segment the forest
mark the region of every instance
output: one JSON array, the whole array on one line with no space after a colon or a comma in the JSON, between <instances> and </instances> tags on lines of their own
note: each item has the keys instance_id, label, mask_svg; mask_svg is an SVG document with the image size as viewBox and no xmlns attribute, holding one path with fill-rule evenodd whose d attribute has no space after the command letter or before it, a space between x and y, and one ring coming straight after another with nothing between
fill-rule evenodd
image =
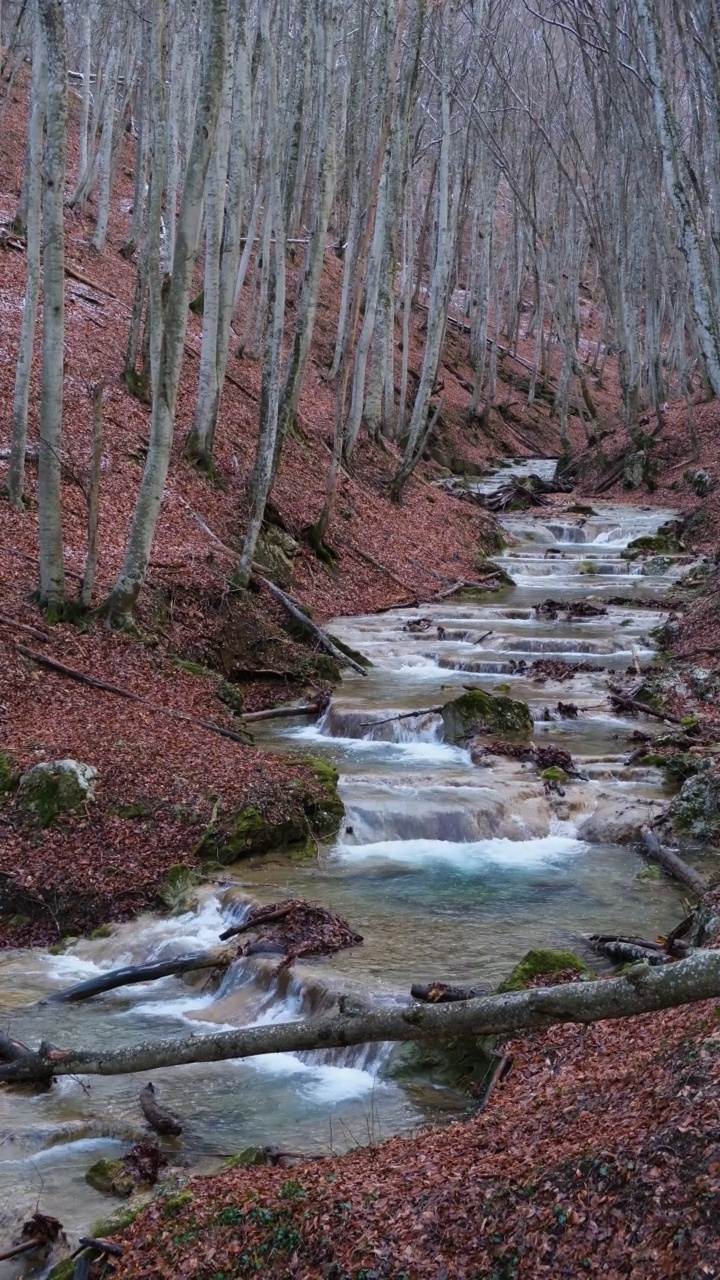
<instances>
[{"instance_id":1,"label":"forest","mask_svg":"<svg viewBox=\"0 0 720 1280\"><path fill-rule=\"evenodd\" d=\"M573 1280L583 1274L637 1280L720 1278L720 8L712 0L85 0L0 0L0 1278L275 1277L279 1280Z\"/></svg>"}]
</instances>

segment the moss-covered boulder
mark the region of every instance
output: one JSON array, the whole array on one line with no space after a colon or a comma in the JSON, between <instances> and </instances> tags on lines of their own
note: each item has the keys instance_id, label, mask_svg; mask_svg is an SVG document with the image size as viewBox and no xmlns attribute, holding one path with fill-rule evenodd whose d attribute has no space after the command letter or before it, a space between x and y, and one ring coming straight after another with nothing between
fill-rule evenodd
<instances>
[{"instance_id":1,"label":"moss-covered boulder","mask_svg":"<svg viewBox=\"0 0 720 1280\"><path fill-rule=\"evenodd\" d=\"M444 705L441 712L443 722L445 741L455 744L463 744L475 735L481 733L530 735L533 731L533 720L527 704L503 695L495 696L479 689L470 691Z\"/></svg>"},{"instance_id":2,"label":"moss-covered boulder","mask_svg":"<svg viewBox=\"0 0 720 1280\"><path fill-rule=\"evenodd\" d=\"M497 1040L496 1036L458 1036L429 1041L408 1042L395 1044L383 1069L383 1075L388 1078L404 1081L413 1080L464 1088L471 1084L482 1089L483 1083L489 1083L497 1063L493 1050Z\"/></svg>"},{"instance_id":3,"label":"moss-covered boulder","mask_svg":"<svg viewBox=\"0 0 720 1280\"><path fill-rule=\"evenodd\" d=\"M200 856L223 865L229 865L245 857L274 850L314 850L315 839L328 837L338 831L344 816L344 807L337 790L339 775L334 765L321 759L300 762L312 773L309 779L299 778L289 787L290 808L282 818L267 817L254 803L244 806L233 814L223 818L207 830L197 850Z\"/></svg>"},{"instance_id":4,"label":"moss-covered boulder","mask_svg":"<svg viewBox=\"0 0 720 1280\"><path fill-rule=\"evenodd\" d=\"M110 1195L125 1198L131 1194L136 1185L123 1160L100 1159L86 1171L85 1180L91 1187L102 1194Z\"/></svg>"},{"instance_id":5,"label":"moss-covered boulder","mask_svg":"<svg viewBox=\"0 0 720 1280\"><path fill-rule=\"evenodd\" d=\"M670 805L668 815L676 832L680 835L703 844L708 843L720 836L720 775L714 770L712 760L699 761L698 771L684 782L680 791Z\"/></svg>"},{"instance_id":6,"label":"moss-covered boulder","mask_svg":"<svg viewBox=\"0 0 720 1280\"><path fill-rule=\"evenodd\" d=\"M42 827L49 826L55 819L64 814L82 811L87 803L93 800L97 771L93 766L70 759L37 764L21 777L18 789L18 807L32 814Z\"/></svg>"},{"instance_id":7,"label":"moss-covered boulder","mask_svg":"<svg viewBox=\"0 0 720 1280\"><path fill-rule=\"evenodd\" d=\"M499 993L512 992L527 989L539 977L550 978L564 972L571 971L582 977L591 978L595 976L592 970L578 957L573 952L551 949L530 949L513 969L508 977L498 988Z\"/></svg>"}]
</instances>

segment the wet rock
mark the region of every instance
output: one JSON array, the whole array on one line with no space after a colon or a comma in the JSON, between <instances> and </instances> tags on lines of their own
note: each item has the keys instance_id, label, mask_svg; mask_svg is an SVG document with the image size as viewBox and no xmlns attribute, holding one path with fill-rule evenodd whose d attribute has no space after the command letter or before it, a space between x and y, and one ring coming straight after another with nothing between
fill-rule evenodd
<instances>
[{"instance_id":1,"label":"wet rock","mask_svg":"<svg viewBox=\"0 0 720 1280\"><path fill-rule=\"evenodd\" d=\"M640 450L627 456L623 470L623 482L626 488L635 489L645 486L652 491L655 487L657 464L646 450Z\"/></svg>"},{"instance_id":2,"label":"wet rock","mask_svg":"<svg viewBox=\"0 0 720 1280\"><path fill-rule=\"evenodd\" d=\"M708 843L720 834L720 776L714 771L712 762L704 759L695 775L685 781L679 793L671 803L668 815L676 832L682 836L703 843Z\"/></svg>"},{"instance_id":3,"label":"wet rock","mask_svg":"<svg viewBox=\"0 0 720 1280\"><path fill-rule=\"evenodd\" d=\"M441 712L445 739L448 743L462 744L475 735L484 732L502 733L531 734L533 730L532 716L526 703L512 699L503 695L495 696L478 689L469 691L460 697L444 705Z\"/></svg>"},{"instance_id":4,"label":"wet rock","mask_svg":"<svg viewBox=\"0 0 720 1280\"><path fill-rule=\"evenodd\" d=\"M21 777L18 790L18 807L32 813L42 827L47 827L61 814L82 811L87 803L94 799L94 790L97 771L93 766L70 759L37 764Z\"/></svg>"},{"instance_id":5,"label":"wet rock","mask_svg":"<svg viewBox=\"0 0 720 1280\"><path fill-rule=\"evenodd\" d=\"M193 909L196 904L195 890L197 886L197 873L185 865L179 863L172 866L166 876L158 892L159 897L164 907L170 912L176 914Z\"/></svg>"},{"instance_id":6,"label":"wet rock","mask_svg":"<svg viewBox=\"0 0 720 1280\"><path fill-rule=\"evenodd\" d=\"M102 1194L126 1198L132 1193L136 1184L134 1179L122 1159L113 1160L101 1159L94 1164L86 1171L85 1180L91 1187Z\"/></svg>"},{"instance_id":7,"label":"wet rock","mask_svg":"<svg viewBox=\"0 0 720 1280\"><path fill-rule=\"evenodd\" d=\"M642 828L659 816L664 810L664 803L660 800L649 800L643 796L620 804L617 799L601 799L593 812L578 823L577 834L578 838L592 844L617 844L621 845L634 843L641 838Z\"/></svg>"},{"instance_id":8,"label":"wet rock","mask_svg":"<svg viewBox=\"0 0 720 1280\"><path fill-rule=\"evenodd\" d=\"M714 482L709 472L704 469L693 470L689 468L684 474L684 478L692 490L697 496L702 498L707 497L714 487Z\"/></svg>"},{"instance_id":9,"label":"wet rock","mask_svg":"<svg viewBox=\"0 0 720 1280\"><path fill-rule=\"evenodd\" d=\"M481 1090L483 1085L490 1082L497 1060L493 1050L498 1038L493 1036L467 1037L451 1037L431 1042L420 1041L395 1044L381 1074L387 1078L403 1080L421 1080L429 1083L465 1087L470 1084Z\"/></svg>"}]
</instances>

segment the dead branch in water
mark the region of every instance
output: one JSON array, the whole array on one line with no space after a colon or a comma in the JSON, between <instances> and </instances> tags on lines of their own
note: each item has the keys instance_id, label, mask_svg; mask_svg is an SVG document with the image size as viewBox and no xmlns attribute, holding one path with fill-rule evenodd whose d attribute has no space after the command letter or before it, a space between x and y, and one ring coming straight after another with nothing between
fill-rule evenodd
<instances>
[{"instance_id":1,"label":"dead branch in water","mask_svg":"<svg viewBox=\"0 0 720 1280\"><path fill-rule=\"evenodd\" d=\"M708 885L705 879L696 871L687 865L681 857L661 844L656 834L649 827L644 827L642 831L642 837L646 852L650 859L658 864L672 876L686 885L696 896L701 897L707 891Z\"/></svg>"},{"instance_id":2,"label":"dead branch in water","mask_svg":"<svg viewBox=\"0 0 720 1280\"><path fill-rule=\"evenodd\" d=\"M198 970L227 967L235 957L227 951L213 951L204 953L109 971L72 987L46 997L40 1004L57 1003L73 1003L85 1000L114 989Z\"/></svg>"}]
</instances>

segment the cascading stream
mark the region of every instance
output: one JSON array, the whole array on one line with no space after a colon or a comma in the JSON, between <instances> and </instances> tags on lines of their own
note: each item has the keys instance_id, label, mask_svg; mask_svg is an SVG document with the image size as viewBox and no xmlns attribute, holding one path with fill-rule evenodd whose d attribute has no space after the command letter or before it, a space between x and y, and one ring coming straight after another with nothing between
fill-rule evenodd
<instances>
[{"instance_id":1,"label":"cascading stream","mask_svg":"<svg viewBox=\"0 0 720 1280\"><path fill-rule=\"evenodd\" d=\"M672 926L681 912L681 894L669 881L644 878L645 863L633 850L632 832L666 803L659 772L622 766L632 722L610 712L605 699L607 674L650 659L654 649L650 632L663 616L641 607L683 572L681 560L661 565L622 558L630 540L653 532L671 513L604 505L586 518L553 508L532 517L510 515L502 520L512 544L498 560L516 585L417 609L339 620L329 628L375 663L365 680L349 674L318 724L287 720L261 727L267 749L323 755L338 764L347 820L336 841L309 863L265 855L233 868L232 883L207 889L197 910L176 918L138 920L115 929L109 938L82 941L61 956L35 951L0 955L4 1025L30 1043L44 1036L59 1044L119 1046L154 1037L297 1018L330 1004L329 992L344 988L389 1001L418 981L495 982L531 945L582 946L582 935L601 930L652 934ZM183 1152L202 1168L253 1143L309 1150L335 1150L417 1126L443 1092L403 1088L379 1075L384 1048L283 1056L153 1072L158 1092L184 1119ZM70 1232L84 1230L114 1206L84 1183L84 1171L99 1156L121 1154L141 1124L136 1097L145 1078L97 1077L85 1084L67 1078L42 1095L0 1093L0 1204L55 1213ZM272 961L237 961L216 987L175 978L107 994L87 1004L28 1008L32 1001L101 970L207 949L253 897L265 903L290 895L309 898L345 915L364 936L364 945L276 979ZM535 721L534 740L569 749L589 779L568 784L565 797L548 797L535 767L500 757L474 764L468 751L444 742L441 717L431 710L459 695L467 684L527 701ZM534 607L547 599L601 601L616 594L634 602L587 619L538 618ZM529 667L538 657L597 667L566 683L533 679ZM512 473L553 475L554 462L525 460ZM576 703L578 719L559 719L558 701ZM506 481L507 469L478 484L487 491Z\"/></svg>"}]
</instances>

